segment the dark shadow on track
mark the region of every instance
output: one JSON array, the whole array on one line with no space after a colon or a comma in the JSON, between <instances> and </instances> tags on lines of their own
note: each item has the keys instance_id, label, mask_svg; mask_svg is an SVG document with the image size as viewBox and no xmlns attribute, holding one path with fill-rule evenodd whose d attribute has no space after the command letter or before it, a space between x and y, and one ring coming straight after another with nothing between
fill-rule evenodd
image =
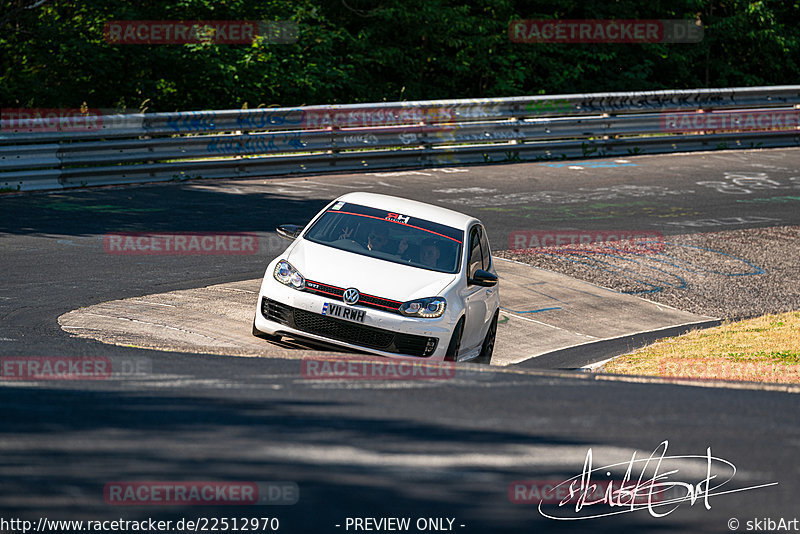
<instances>
[{"instance_id":1,"label":"dark shadow on track","mask_svg":"<svg viewBox=\"0 0 800 534\"><path fill-rule=\"evenodd\" d=\"M539 434L479 430L412 421L348 416L348 402L234 399L209 389L194 396L166 396L150 393L82 391L45 387L32 389L0 388L0 404L5 408L0 436L6 444L1 464L4 515L69 519L137 519L175 520L181 517L280 517L282 533L334 531L333 525L353 516L452 517L469 526L459 532L527 532L547 521L538 514L535 505L510 503L506 491L513 480L573 476L567 473L471 463L434 466L433 474L412 465L427 454L456 458L474 453L489 454L503 444L592 446L579 440L565 441ZM103 488L109 482L138 481L295 481L300 487L300 501L294 506L193 506L111 506L103 501ZM634 514L612 523L591 525L598 533L643 528ZM583 525L559 525L559 531L578 532L587 528ZM24 504L13 505L14 495L23 497ZM21 472L12 466L28 466ZM36 495L34 504L26 499ZM384 457L385 464L373 460ZM663 524L659 530L672 530Z\"/></svg>"}]
</instances>

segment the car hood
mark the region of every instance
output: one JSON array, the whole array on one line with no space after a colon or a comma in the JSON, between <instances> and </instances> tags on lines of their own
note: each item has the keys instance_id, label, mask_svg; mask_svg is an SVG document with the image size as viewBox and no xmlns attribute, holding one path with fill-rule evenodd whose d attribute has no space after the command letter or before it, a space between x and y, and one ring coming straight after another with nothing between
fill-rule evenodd
<instances>
[{"instance_id":1,"label":"car hood","mask_svg":"<svg viewBox=\"0 0 800 534\"><path fill-rule=\"evenodd\" d=\"M399 301L403 301L439 295L442 290L455 279L457 275L426 270L352 253L301 239L291 250L287 259L304 277L311 280L344 288L353 287L366 294Z\"/></svg>"}]
</instances>

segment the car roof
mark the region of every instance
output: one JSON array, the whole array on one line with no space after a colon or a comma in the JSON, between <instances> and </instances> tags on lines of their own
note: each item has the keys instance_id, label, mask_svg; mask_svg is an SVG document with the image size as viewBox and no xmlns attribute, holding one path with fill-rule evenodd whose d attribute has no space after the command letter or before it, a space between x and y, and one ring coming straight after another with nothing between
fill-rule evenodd
<instances>
[{"instance_id":1,"label":"car roof","mask_svg":"<svg viewBox=\"0 0 800 534\"><path fill-rule=\"evenodd\" d=\"M461 229L466 229L469 224L477 219L471 216L445 208L413 200L387 195L363 192L352 192L339 197L336 201L343 201L407 215Z\"/></svg>"}]
</instances>

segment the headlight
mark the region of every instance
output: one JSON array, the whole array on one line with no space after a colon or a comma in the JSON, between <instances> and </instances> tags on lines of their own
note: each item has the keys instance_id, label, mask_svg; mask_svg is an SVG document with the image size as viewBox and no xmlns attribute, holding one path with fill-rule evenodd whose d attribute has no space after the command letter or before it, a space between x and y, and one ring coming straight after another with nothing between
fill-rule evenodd
<instances>
[{"instance_id":1,"label":"headlight","mask_svg":"<svg viewBox=\"0 0 800 534\"><path fill-rule=\"evenodd\" d=\"M446 307L446 300L441 297L430 297L406 302L401 305L399 309L403 315L427 318L434 318L442 316Z\"/></svg>"},{"instance_id":2,"label":"headlight","mask_svg":"<svg viewBox=\"0 0 800 534\"><path fill-rule=\"evenodd\" d=\"M276 264L273 275L275 279L283 284L296 289L301 290L305 288L305 279L287 260L281 260Z\"/></svg>"}]
</instances>

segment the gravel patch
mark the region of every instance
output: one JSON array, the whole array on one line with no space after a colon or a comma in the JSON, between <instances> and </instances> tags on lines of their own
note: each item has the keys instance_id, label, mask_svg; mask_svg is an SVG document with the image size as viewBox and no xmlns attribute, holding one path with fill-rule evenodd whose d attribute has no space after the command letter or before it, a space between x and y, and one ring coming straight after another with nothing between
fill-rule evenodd
<instances>
[{"instance_id":1,"label":"gravel patch","mask_svg":"<svg viewBox=\"0 0 800 534\"><path fill-rule=\"evenodd\" d=\"M772 313L800 310L800 225L666 236L662 240L634 243L610 242L585 245L543 247L538 249L497 251L495 255L563 274L690 312L720 318L746 318Z\"/></svg>"}]
</instances>

